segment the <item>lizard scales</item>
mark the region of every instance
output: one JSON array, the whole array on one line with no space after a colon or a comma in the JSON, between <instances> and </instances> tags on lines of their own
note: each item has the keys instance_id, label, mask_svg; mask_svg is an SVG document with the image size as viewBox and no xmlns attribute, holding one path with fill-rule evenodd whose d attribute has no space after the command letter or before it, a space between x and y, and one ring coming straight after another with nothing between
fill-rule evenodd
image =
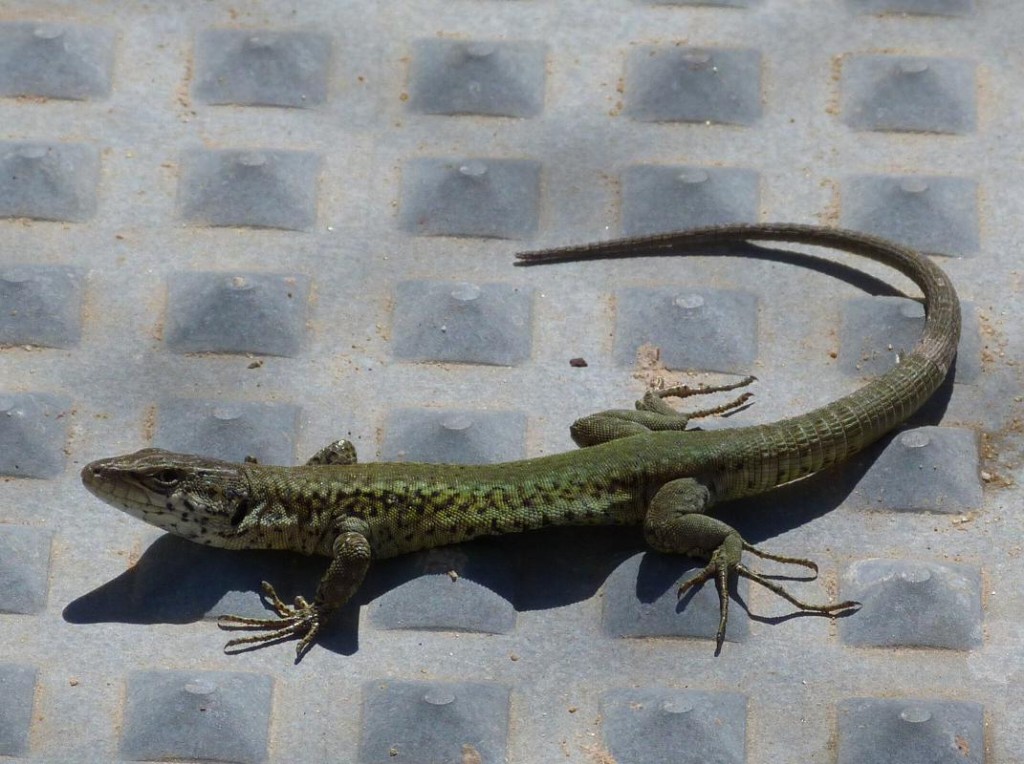
<instances>
[{"instance_id":1,"label":"lizard scales","mask_svg":"<svg viewBox=\"0 0 1024 764\"><path fill-rule=\"evenodd\" d=\"M222 617L222 626L264 632L230 641L229 646L300 636L299 653L309 647L324 620L356 591L371 560L483 536L523 531L551 525L643 524L648 543L659 551L689 554L709 559L703 570L680 587L680 593L713 577L719 586L721 610L717 641L721 647L727 619L729 574L736 573L760 583L803 609L833 613L856 606L853 602L814 604L803 602L741 563L741 551L817 569L809 560L775 556L747 544L735 530L705 513L717 502L766 491L841 462L902 422L923 404L945 379L955 355L960 329L959 301L948 276L928 259L910 249L861 233L812 226L756 224L707 228L519 255L521 264L614 257L678 255L729 242L780 241L846 250L895 268L915 282L924 295L926 318L920 341L893 369L852 393L804 414L765 425L710 431L685 430L688 417L669 408L663 399L737 388L751 381L696 391L680 387L649 393L631 410L610 410L576 420L571 431L581 450L495 465L447 465L400 463L356 463L354 448L345 440L326 447L304 466L284 467L232 463L152 449L90 463L81 472L86 487L103 500L158 527L197 542L227 548L272 548L326 555L332 560L312 603L298 596L294 607L284 604L266 581L263 589L278 618ZM696 415L725 411L746 401L746 394L726 405Z\"/></svg>"}]
</instances>

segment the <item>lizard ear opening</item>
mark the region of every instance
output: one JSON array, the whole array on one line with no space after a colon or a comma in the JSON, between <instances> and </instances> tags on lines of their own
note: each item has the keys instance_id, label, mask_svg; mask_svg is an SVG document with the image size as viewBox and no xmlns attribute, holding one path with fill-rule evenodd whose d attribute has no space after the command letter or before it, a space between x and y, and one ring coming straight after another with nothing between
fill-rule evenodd
<instances>
[{"instance_id":1,"label":"lizard ear opening","mask_svg":"<svg viewBox=\"0 0 1024 764\"><path fill-rule=\"evenodd\" d=\"M231 527L237 527L242 521L248 513L249 507L245 502L240 501L235 511L230 520Z\"/></svg>"},{"instance_id":2,"label":"lizard ear opening","mask_svg":"<svg viewBox=\"0 0 1024 764\"><path fill-rule=\"evenodd\" d=\"M232 527L237 528L250 512L252 506L248 498L244 492L233 490L229 490L225 496L234 504L234 510L229 521Z\"/></svg>"}]
</instances>

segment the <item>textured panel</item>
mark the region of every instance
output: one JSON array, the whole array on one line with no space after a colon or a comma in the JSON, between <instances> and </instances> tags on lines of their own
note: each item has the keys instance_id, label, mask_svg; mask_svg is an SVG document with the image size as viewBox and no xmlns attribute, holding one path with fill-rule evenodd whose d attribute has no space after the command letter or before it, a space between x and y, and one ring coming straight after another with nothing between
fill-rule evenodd
<instances>
[{"instance_id":1,"label":"textured panel","mask_svg":"<svg viewBox=\"0 0 1024 764\"><path fill-rule=\"evenodd\" d=\"M925 176L856 176L844 181L842 190L845 201L841 217L842 225L891 239L927 253L939 255L969 256L976 254L979 246L977 186L973 180L964 178Z\"/></svg>"},{"instance_id":2,"label":"textured panel","mask_svg":"<svg viewBox=\"0 0 1024 764\"><path fill-rule=\"evenodd\" d=\"M203 671L137 671L129 675L120 755L130 760L195 759L234 762L245 764L267 760L271 688L271 678L254 674Z\"/></svg>"},{"instance_id":3,"label":"textured panel","mask_svg":"<svg viewBox=\"0 0 1024 764\"><path fill-rule=\"evenodd\" d=\"M74 268L20 264L0 268L0 345L34 345L57 348L69 347L78 343L81 333L82 288L80 272Z\"/></svg>"},{"instance_id":4,"label":"textured panel","mask_svg":"<svg viewBox=\"0 0 1024 764\"><path fill-rule=\"evenodd\" d=\"M295 356L299 351L305 330L304 322L309 291L309 280L305 276L250 273L181 273L173 275L168 285L168 310L166 340L169 348L176 352L256 353L280 356Z\"/></svg>"},{"instance_id":5,"label":"textured panel","mask_svg":"<svg viewBox=\"0 0 1024 764\"><path fill-rule=\"evenodd\" d=\"M974 0L846 0L848 6L854 11L864 13L905 14L935 15L942 16L969 16L976 10Z\"/></svg>"},{"instance_id":6,"label":"textured panel","mask_svg":"<svg viewBox=\"0 0 1024 764\"><path fill-rule=\"evenodd\" d=\"M840 634L845 643L859 646L892 647L898 646L943 648L965 650L980 646L982 639L981 576L979 571L960 565L882 560L869 560L853 564L843 575L841 597L863 603L856 617L840 621Z\"/></svg>"},{"instance_id":7,"label":"textured panel","mask_svg":"<svg viewBox=\"0 0 1024 764\"><path fill-rule=\"evenodd\" d=\"M852 128L864 130L963 134L975 130L976 108L974 97L974 74L972 65L965 61L915 57L875 56L854 56L845 61L842 87L845 93L844 119Z\"/></svg>"},{"instance_id":8,"label":"textured panel","mask_svg":"<svg viewBox=\"0 0 1024 764\"><path fill-rule=\"evenodd\" d=\"M50 478L60 474L64 468L65 456L64 452L67 424L65 418L70 403L66 398L40 393L13 394L0 392L0 475L18 477Z\"/></svg>"},{"instance_id":9,"label":"textured panel","mask_svg":"<svg viewBox=\"0 0 1024 764\"><path fill-rule=\"evenodd\" d=\"M760 74L760 54L754 50L640 46L630 51L626 76L626 114L637 120L659 122L707 122L751 126L761 117Z\"/></svg>"},{"instance_id":10,"label":"textured panel","mask_svg":"<svg viewBox=\"0 0 1024 764\"><path fill-rule=\"evenodd\" d=\"M11 664L0 664L0 755L15 757L25 756L29 751L29 731L32 715L33 699L38 670L31 667Z\"/></svg>"},{"instance_id":11,"label":"textured panel","mask_svg":"<svg viewBox=\"0 0 1024 764\"><path fill-rule=\"evenodd\" d=\"M290 465L294 462L294 447L300 410L294 405L177 399L161 404L157 415L158 425L154 439L154 446L177 452L201 454L230 461L242 461L249 457L256 458L260 463Z\"/></svg>"},{"instance_id":12,"label":"textured panel","mask_svg":"<svg viewBox=\"0 0 1024 764\"><path fill-rule=\"evenodd\" d=\"M693 167L637 166L626 169L622 177L623 217L623 235L634 236L678 230L684 228L757 221L759 201L759 179L756 172L742 169Z\"/></svg>"},{"instance_id":13,"label":"textured panel","mask_svg":"<svg viewBox=\"0 0 1024 764\"><path fill-rule=\"evenodd\" d=\"M545 45L527 42L472 42L437 40L420 40L414 44L410 78L410 110L428 114L473 114L527 118L538 115L543 108L545 73Z\"/></svg>"},{"instance_id":14,"label":"textured panel","mask_svg":"<svg viewBox=\"0 0 1024 764\"><path fill-rule=\"evenodd\" d=\"M0 528L0 613L37 614L43 611L46 604L50 567L52 532L36 528L4 524Z\"/></svg>"},{"instance_id":15,"label":"textured panel","mask_svg":"<svg viewBox=\"0 0 1024 764\"><path fill-rule=\"evenodd\" d=\"M99 173L99 160L96 150L90 146L70 144L0 143L0 217L23 217L32 219L77 222L85 221L93 216L96 206L96 189Z\"/></svg>"},{"instance_id":16,"label":"textured panel","mask_svg":"<svg viewBox=\"0 0 1024 764\"><path fill-rule=\"evenodd\" d=\"M498 634L511 632L517 619L512 603L515 586L515 561L493 544L482 543L444 548L403 558L390 565L391 578L396 585L372 603L371 615L375 624L388 629L419 629Z\"/></svg>"},{"instance_id":17,"label":"textured panel","mask_svg":"<svg viewBox=\"0 0 1024 764\"><path fill-rule=\"evenodd\" d=\"M842 314L840 368L849 375L862 376L883 374L896 365L899 359L915 346L924 325L924 308L920 302L906 298L881 296L883 297L855 298L845 303ZM955 382L967 385L978 380L981 373L981 352L980 329L972 303L962 302L962 330L955 363Z\"/></svg>"},{"instance_id":18,"label":"textured panel","mask_svg":"<svg viewBox=\"0 0 1024 764\"><path fill-rule=\"evenodd\" d=\"M399 222L403 230L419 235L484 237L488 238L527 239L536 231L540 173L540 164L534 161L481 158L461 159L421 159L409 161L404 167Z\"/></svg>"},{"instance_id":19,"label":"textured panel","mask_svg":"<svg viewBox=\"0 0 1024 764\"><path fill-rule=\"evenodd\" d=\"M677 764L743 764L746 760L746 698L740 694L653 689L611 691L602 698L602 714L604 718L604 737L609 751L617 764L645 764L656 761Z\"/></svg>"},{"instance_id":20,"label":"textured panel","mask_svg":"<svg viewBox=\"0 0 1024 764\"><path fill-rule=\"evenodd\" d=\"M983 496L981 483L977 437L973 431L949 427L921 427L898 433L873 461L867 472L860 480L852 497L855 504L864 508L922 512L958 513L981 507Z\"/></svg>"},{"instance_id":21,"label":"textured panel","mask_svg":"<svg viewBox=\"0 0 1024 764\"><path fill-rule=\"evenodd\" d=\"M406 682L381 681L371 683L364 688L363 720L364 726L358 761L362 764L386 764L398 761L420 762L505 761L508 730L509 692L506 687L490 684Z\"/></svg>"},{"instance_id":22,"label":"textured panel","mask_svg":"<svg viewBox=\"0 0 1024 764\"><path fill-rule=\"evenodd\" d=\"M316 221L317 178L320 168L320 159L314 153L261 149L248 151L226 150L214 151L196 150L185 153L182 158L182 176L179 194L182 216L187 221L201 225L218 226L238 226L292 230L309 229Z\"/></svg>"},{"instance_id":23,"label":"textured panel","mask_svg":"<svg viewBox=\"0 0 1024 764\"><path fill-rule=\"evenodd\" d=\"M530 329L531 291L503 284L481 284L415 281L398 283L397 288L393 333L394 337L393 351L396 358L407 361L439 361L499 365L514 365L522 362L529 356L531 344Z\"/></svg>"},{"instance_id":24,"label":"textured panel","mask_svg":"<svg viewBox=\"0 0 1024 764\"><path fill-rule=\"evenodd\" d=\"M106 29L31 22L0 24L0 96L34 96L47 98L81 100L103 98L110 94L114 45L114 34Z\"/></svg>"},{"instance_id":25,"label":"textured panel","mask_svg":"<svg viewBox=\"0 0 1024 764\"><path fill-rule=\"evenodd\" d=\"M987 760L984 754L984 729L983 706L974 703L919 699L890 699L858 698L841 702L839 708L839 764L881 764L889 762L904 764L981 764Z\"/></svg>"},{"instance_id":26,"label":"textured panel","mask_svg":"<svg viewBox=\"0 0 1024 764\"><path fill-rule=\"evenodd\" d=\"M308 107L318 105L326 99L330 41L326 36L312 33L265 30L241 30L217 29L200 33L196 48L196 97L209 103L263 106Z\"/></svg>"},{"instance_id":27,"label":"textured panel","mask_svg":"<svg viewBox=\"0 0 1024 764\"><path fill-rule=\"evenodd\" d=\"M750 7L756 5L759 0L641 0L645 2L656 5L702 6L743 7Z\"/></svg>"},{"instance_id":28,"label":"textured panel","mask_svg":"<svg viewBox=\"0 0 1024 764\"><path fill-rule=\"evenodd\" d=\"M385 429L385 437L381 455L384 460L439 463L493 463L523 458L526 423L526 415L520 412L491 412L467 410L425 410L404 409L389 413Z\"/></svg>"},{"instance_id":29,"label":"textured panel","mask_svg":"<svg viewBox=\"0 0 1024 764\"><path fill-rule=\"evenodd\" d=\"M619 290L616 295L617 315L614 355L618 364L632 366L643 346L652 346L660 349L660 359L667 368L742 373L749 370L757 355L757 297L751 293L730 290L678 287L674 289L631 288Z\"/></svg>"}]
</instances>

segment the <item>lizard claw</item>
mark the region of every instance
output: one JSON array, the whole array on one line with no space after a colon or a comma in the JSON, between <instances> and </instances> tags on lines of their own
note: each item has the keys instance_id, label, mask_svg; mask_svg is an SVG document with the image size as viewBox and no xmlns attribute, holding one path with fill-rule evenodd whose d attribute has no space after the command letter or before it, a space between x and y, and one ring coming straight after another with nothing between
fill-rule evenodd
<instances>
[{"instance_id":1,"label":"lizard claw","mask_svg":"<svg viewBox=\"0 0 1024 764\"><path fill-rule=\"evenodd\" d=\"M738 564L731 566L725 558L722 546L716 549L708 563L694 576L680 584L677 593L677 598L681 599L687 591L698 587L714 577L719 596L720 610L720 616L716 636L716 653L721 651L724 642L728 616L729 598L729 584L730 566L735 568L738 572L743 566Z\"/></svg>"},{"instance_id":2,"label":"lizard claw","mask_svg":"<svg viewBox=\"0 0 1024 764\"><path fill-rule=\"evenodd\" d=\"M823 604L806 602L795 597L782 586L738 562L730 562L722 545L713 552L709 561L696 575L685 581L679 587L677 595L680 599L690 589L698 587L712 578L715 579L720 601L720 615L716 638L716 650L720 651L724 643L728 614L729 592L729 580L731 573L735 572L738 576L746 578L768 589L803 611L831 614L839 613L859 608L861 603L852 600ZM818 565L810 560L769 553L743 541L742 549L759 557L782 563L798 565L809 569L816 575L818 571Z\"/></svg>"},{"instance_id":3,"label":"lizard claw","mask_svg":"<svg viewBox=\"0 0 1024 764\"><path fill-rule=\"evenodd\" d=\"M225 652L234 652L230 649L242 645L264 644L298 636L302 637L295 649L297 661L309 649L319 632L326 615L323 609L315 604L310 604L302 595L296 596L293 606L289 606L281 600L273 586L268 582L262 581L262 590L270 607L279 617L263 619L234 615L223 615L218 618L218 626L224 630L261 630L265 633L231 639L224 646Z\"/></svg>"}]
</instances>

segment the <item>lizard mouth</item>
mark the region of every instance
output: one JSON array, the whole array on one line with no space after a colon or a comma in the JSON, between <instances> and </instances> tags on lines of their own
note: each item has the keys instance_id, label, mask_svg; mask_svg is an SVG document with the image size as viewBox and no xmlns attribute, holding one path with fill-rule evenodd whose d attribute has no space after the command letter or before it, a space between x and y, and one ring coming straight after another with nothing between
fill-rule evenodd
<instances>
[{"instance_id":1,"label":"lizard mouth","mask_svg":"<svg viewBox=\"0 0 1024 764\"><path fill-rule=\"evenodd\" d=\"M158 506L154 496L141 486L127 480L109 477L105 468L105 459L88 463L80 472L82 482L85 488L96 497L134 516L145 519L145 514ZM162 506L162 498L159 505Z\"/></svg>"}]
</instances>

